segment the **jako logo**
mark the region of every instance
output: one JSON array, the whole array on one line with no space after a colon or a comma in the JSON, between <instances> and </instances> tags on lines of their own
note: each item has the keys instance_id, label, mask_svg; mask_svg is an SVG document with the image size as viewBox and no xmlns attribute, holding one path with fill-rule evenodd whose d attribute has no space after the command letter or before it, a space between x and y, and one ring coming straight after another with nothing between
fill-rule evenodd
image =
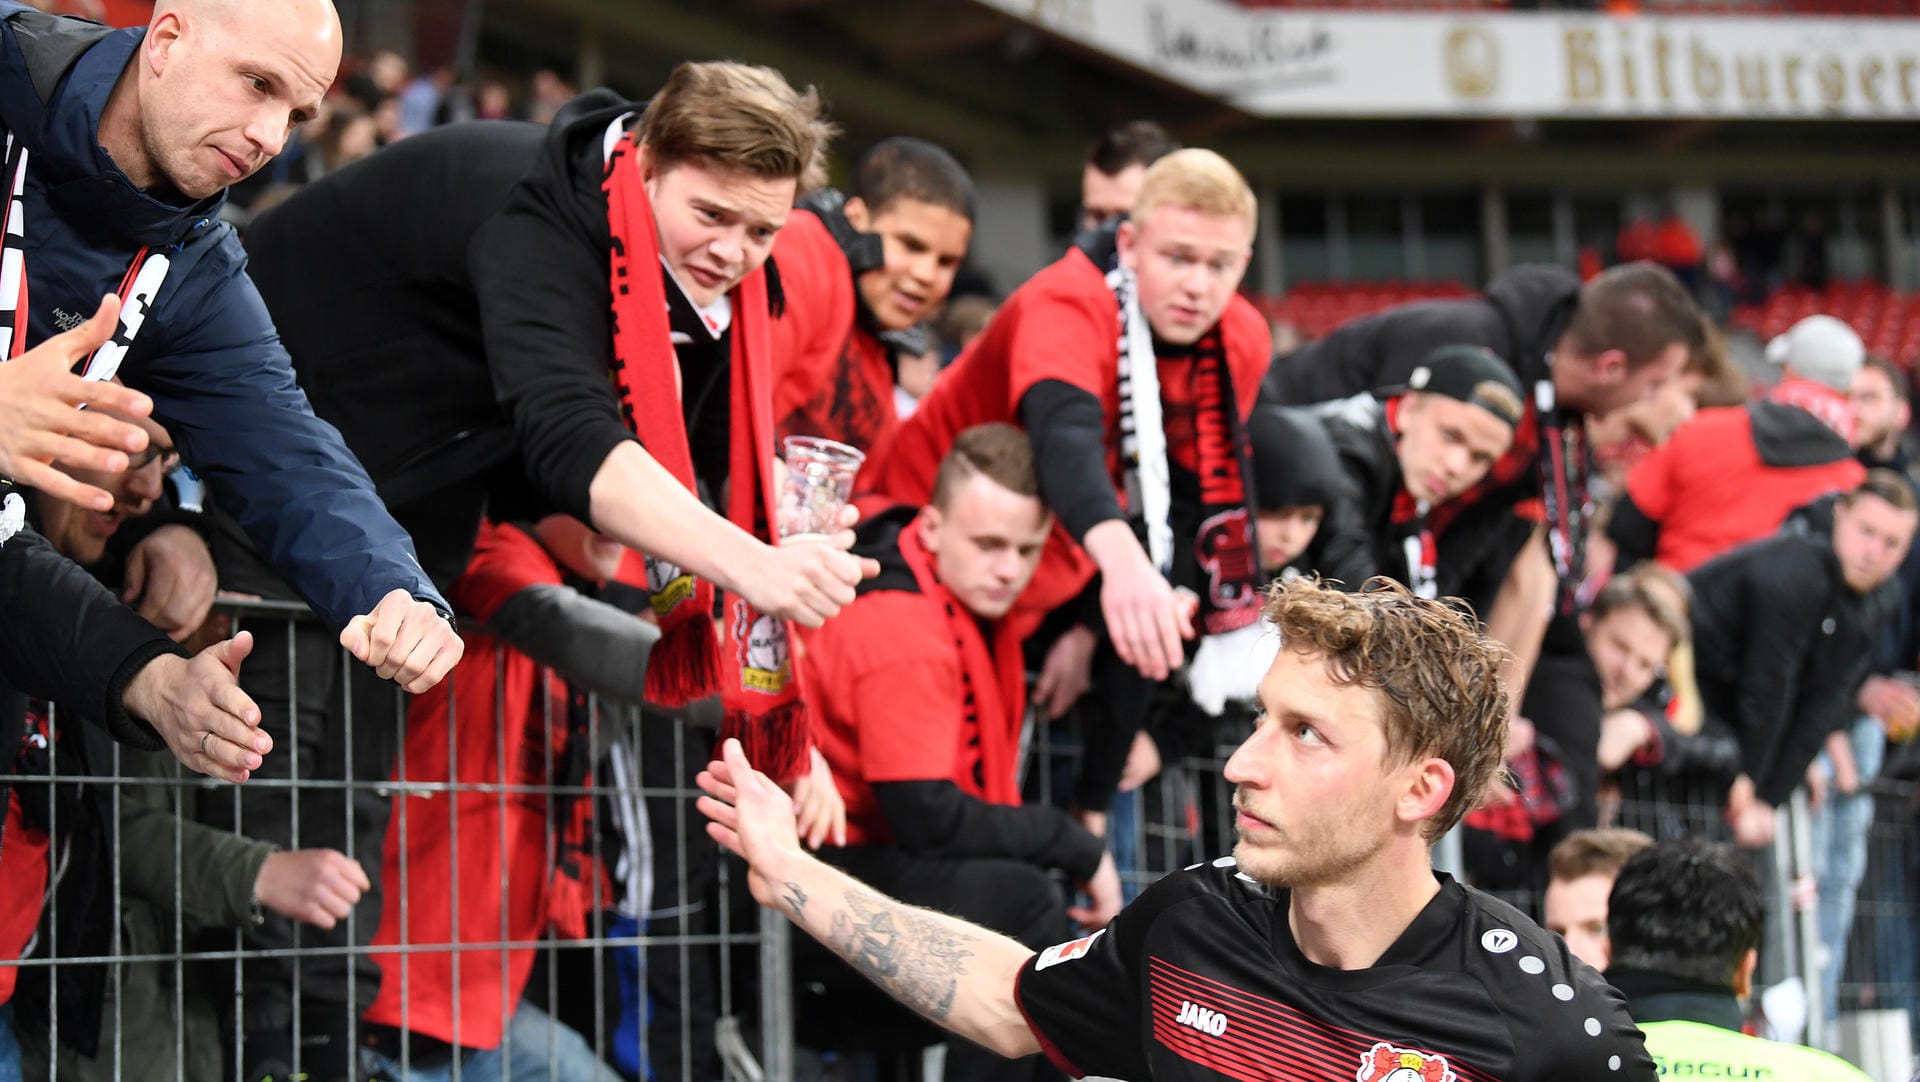
<instances>
[{"instance_id":1,"label":"jako logo","mask_svg":"<svg viewBox=\"0 0 1920 1082\"><path fill-rule=\"evenodd\" d=\"M1183 1001L1176 1021L1213 1036L1221 1036L1227 1029L1228 1021L1225 1014L1197 1006L1189 1001Z\"/></svg>"}]
</instances>

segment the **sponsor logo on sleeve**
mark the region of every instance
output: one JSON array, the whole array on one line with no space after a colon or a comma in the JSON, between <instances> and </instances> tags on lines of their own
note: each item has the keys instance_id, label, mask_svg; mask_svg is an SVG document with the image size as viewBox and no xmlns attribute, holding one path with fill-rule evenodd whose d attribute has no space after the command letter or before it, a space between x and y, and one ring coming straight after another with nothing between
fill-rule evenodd
<instances>
[{"instance_id":1,"label":"sponsor logo on sleeve","mask_svg":"<svg viewBox=\"0 0 1920 1082\"><path fill-rule=\"evenodd\" d=\"M1090 952L1092 944L1101 936L1105 934L1105 928L1085 937L1050 947L1042 951L1035 966L1036 972L1045 970L1053 966L1080 959Z\"/></svg>"}]
</instances>

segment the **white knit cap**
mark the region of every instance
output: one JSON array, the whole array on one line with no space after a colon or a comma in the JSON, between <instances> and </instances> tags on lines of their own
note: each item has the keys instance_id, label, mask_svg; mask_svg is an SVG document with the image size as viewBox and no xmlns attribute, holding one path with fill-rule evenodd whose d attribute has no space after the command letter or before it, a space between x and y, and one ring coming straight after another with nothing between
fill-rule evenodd
<instances>
[{"instance_id":1,"label":"white knit cap","mask_svg":"<svg viewBox=\"0 0 1920 1082\"><path fill-rule=\"evenodd\" d=\"M1845 393L1863 364L1865 349L1860 337L1847 323L1828 315L1818 314L1801 320L1768 344L1765 353L1767 360L1777 366L1791 365L1797 375Z\"/></svg>"}]
</instances>

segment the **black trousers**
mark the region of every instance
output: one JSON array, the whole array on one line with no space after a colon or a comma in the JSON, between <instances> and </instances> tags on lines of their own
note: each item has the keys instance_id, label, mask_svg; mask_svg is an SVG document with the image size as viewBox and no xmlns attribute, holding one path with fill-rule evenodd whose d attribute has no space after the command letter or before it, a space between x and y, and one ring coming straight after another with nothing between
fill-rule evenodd
<instances>
[{"instance_id":1,"label":"black trousers","mask_svg":"<svg viewBox=\"0 0 1920 1082\"><path fill-rule=\"evenodd\" d=\"M863 846L823 850L821 856L882 893L905 903L937 910L1002 933L1037 951L1071 937L1072 931L1064 915L1064 896L1049 874L1028 863L996 859L933 859L907 854L893 847ZM796 1039L815 1049L899 1051L947 1040L944 1076L949 1082L1056 1079L1060 1076L1040 1054L1012 1062L974 1043L942 1032L890 999L812 938L797 933L794 940Z\"/></svg>"}]
</instances>

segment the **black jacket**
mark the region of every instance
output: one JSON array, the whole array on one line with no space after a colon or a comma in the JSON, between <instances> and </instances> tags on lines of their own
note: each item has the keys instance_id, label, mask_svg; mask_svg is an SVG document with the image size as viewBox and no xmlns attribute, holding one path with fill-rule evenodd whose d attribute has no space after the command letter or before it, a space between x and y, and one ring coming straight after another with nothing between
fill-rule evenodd
<instances>
[{"instance_id":1,"label":"black jacket","mask_svg":"<svg viewBox=\"0 0 1920 1082\"><path fill-rule=\"evenodd\" d=\"M27 698L50 700L90 724L100 725L118 741L155 751L165 746L151 725L128 714L121 702L128 684L146 663L165 652L185 656L184 651L122 603L116 596L31 530L23 530L0 547L0 629L0 715L9 726L24 716Z\"/></svg>"},{"instance_id":2,"label":"black jacket","mask_svg":"<svg viewBox=\"0 0 1920 1082\"><path fill-rule=\"evenodd\" d=\"M1547 265L1525 265L1494 278L1482 297L1416 302L1349 323L1328 336L1275 360L1263 385L1263 399L1292 404L1310 404L1405 386L1413 370L1437 347L1450 344L1480 345L1505 359L1527 389L1551 378L1549 356L1577 305L1581 283L1569 270ZM1514 505L1540 493L1537 472L1529 467L1507 484L1483 483L1488 489L1437 532L1439 540L1438 566L1446 570L1442 594L1463 596L1486 615L1512 560L1531 533L1532 525L1513 516Z\"/></svg>"},{"instance_id":3,"label":"black jacket","mask_svg":"<svg viewBox=\"0 0 1920 1082\"><path fill-rule=\"evenodd\" d=\"M1847 587L1829 538L1810 533L1789 532L1738 548L1701 566L1688 577L1695 594L1692 622L1698 684L1708 718L1732 730L1741 744L1742 771L1753 780L1758 798L1777 807L1797 786L1826 736L1850 720L1854 693L1869 670L1874 643L1891 616L1899 591L1892 581L1863 596Z\"/></svg>"},{"instance_id":4,"label":"black jacket","mask_svg":"<svg viewBox=\"0 0 1920 1082\"><path fill-rule=\"evenodd\" d=\"M17 756L26 752L24 723L31 698L57 703L61 718L74 717L100 727L120 742L154 751L165 745L151 725L128 714L121 702L127 686L146 664L163 654L185 655L181 648L123 604L108 590L31 530L22 530L0 548L0 663L0 801L5 805L7 782L18 766Z\"/></svg>"},{"instance_id":5,"label":"black jacket","mask_svg":"<svg viewBox=\"0 0 1920 1082\"><path fill-rule=\"evenodd\" d=\"M607 377L611 346L607 208L602 189L603 136L615 121L640 107L598 90L572 102L550 128L499 121L452 125L422 133L312 184L256 223L249 237L253 270L319 414L340 428L398 518L413 531L428 571L443 582L463 568L491 488L526 481L509 513L531 515L558 509L590 522L588 489L597 470L618 443L632 439Z\"/></svg>"},{"instance_id":6,"label":"black jacket","mask_svg":"<svg viewBox=\"0 0 1920 1082\"><path fill-rule=\"evenodd\" d=\"M1263 398L1284 404L1307 405L1405 385L1411 373L1437 346L1457 344L1486 346L1509 363L1525 387L1549 377L1548 357L1578 302L1579 278L1561 267L1525 264L1493 279L1482 297L1415 302L1348 323L1327 336L1275 360L1263 385Z\"/></svg>"},{"instance_id":7,"label":"black jacket","mask_svg":"<svg viewBox=\"0 0 1920 1082\"><path fill-rule=\"evenodd\" d=\"M474 480L514 456L510 417L497 406L483 342L483 321L470 263L481 228L506 205L508 194L538 155L546 130L526 123L486 123L443 127L415 136L315 182L261 217L248 233L250 272L271 311L316 413L336 427L373 478L378 493L416 539L423 565L443 585L458 573L478 524L481 496Z\"/></svg>"},{"instance_id":8,"label":"black jacket","mask_svg":"<svg viewBox=\"0 0 1920 1082\"><path fill-rule=\"evenodd\" d=\"M1314 570L1355 590L1373 575L1384 575L1411 585L1410 568L1402 546L1409 537L1418 537L1419 521L1395 525L1392 512L1404 483L1393 436L1388 427L1384 403L1370 393L1316 406L1311 413L1325 427L1342 469L1343 499L1329 507L1310 552L1315 558Z\"/></svg>"},{"instance_id":9,"label":"black jacket","mask_svg":"<svg viewBox=\"0 0 1920 1082\"><path fill-rule=\"evenodd\" d=\"M1894 616L1883 634L1875 654L1875 671L1881 673L1920 669L1920 544L1911 545L1897 575L1900 585L1900 600ZM1882 460L1863 450L1856 457L1868 469L1884 468L1900 474L1914 489L1916 498L1920 500L1920 484L1914 484L1913 464L1904 442L1890 458Z\"/></svg>"}]
</instances>

